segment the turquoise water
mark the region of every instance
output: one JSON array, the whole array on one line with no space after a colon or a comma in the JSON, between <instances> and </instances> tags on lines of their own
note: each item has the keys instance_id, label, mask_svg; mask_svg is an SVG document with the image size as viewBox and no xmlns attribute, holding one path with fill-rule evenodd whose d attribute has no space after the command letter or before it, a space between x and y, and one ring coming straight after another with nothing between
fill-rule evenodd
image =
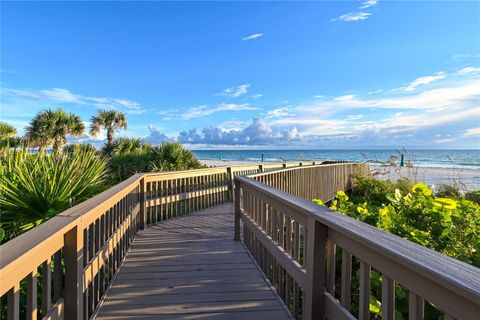
<instances>
[{"instance_id":1,"label":"turquoise water","mask_svg":"<svg viewBox=\"0 0 480 320\"><path fill-rule=\"evenodd\" d=\"M480 169L480 150L410 150L406 151L386 150L193 150L198 158L204 160L228 160L261 162L263 154L263 162L296 161L340 160L353 161L365 161L373 163L386 163L392 156L396 157L397 163L400 163L400 154L404 154L404 158L405 162L410 161L416 166L431 167L455 167Z\"/></svg>"}]
</instances>

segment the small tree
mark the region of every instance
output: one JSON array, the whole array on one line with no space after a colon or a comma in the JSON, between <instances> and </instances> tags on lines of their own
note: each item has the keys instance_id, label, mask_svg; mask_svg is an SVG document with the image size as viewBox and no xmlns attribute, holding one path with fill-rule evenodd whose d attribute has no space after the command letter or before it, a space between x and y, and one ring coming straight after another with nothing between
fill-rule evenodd
<instances>
[{"instance_id":1,"label":"small tree","mask_svg":"<svg viewBox=\"0 0 480 320\"><path fill-rule=\"evenodd\" d=\"M84 131L85 127L79 116L72 113L68 113L61 109L54 110L48 109L37 114L26 128L26 136L31 142L33 146L38 146L41 152L48 146L53 145L53 151L56 153L62 153L62 148L66 140L67 135L80 136Z\"/></svg>"},{"instance_id":2,"label":"small tree","mask_svg":"<svg viewBox=\"0 0 480 320\"><path fill-rule=\"evenodd\" d=\"M0 137L1 139L5 139L13 137L17 135L17 132L16 128L12 125L6 122L2 121L0 121Z\"/></svg>"},{"instance_id":3,"label":"small tree","mask_svg":"<svg viewBox=\"0 0 480 320\"><path fill-rule=\"evenodd\" d=\"M97 136L102 128L107 131L107 145L111 146L116 132L121 129L127 129L127 122L125 113L113 109L111 110L98 110L97 114L92 117L91 121L90 134L93 136Z\"/></svg>"}]
</instances>

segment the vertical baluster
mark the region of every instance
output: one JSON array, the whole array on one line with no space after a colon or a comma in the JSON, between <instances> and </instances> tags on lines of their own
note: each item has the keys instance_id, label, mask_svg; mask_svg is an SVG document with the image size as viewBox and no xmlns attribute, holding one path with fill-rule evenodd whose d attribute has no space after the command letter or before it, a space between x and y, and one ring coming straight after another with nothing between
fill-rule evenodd
<instances>
[{"instance_id":1,"label":"vertical baluster","mask_svg":"<svg viewBox=\"0 0 480 320\"><path fill-rule=\"evenodd\" d=\"M83 252L82 248L83 240L83 230L78 227L75 227L64 235L64 239L65 247L64 245L65 277L65 308L64 319L83 319Z\"/></svg>"},{"instance_id":2,"label":"vertical baluster","mask_svg":"<svg viewBox=\"0 0 480 320\"><path fill-rule=\"evenodd\" d=\"M327 240L327 277L326 282L327 280L326 288L327 286L327 291L331 293L334 297L335 291L335 274L336 266L335 268L336 252L336 245L331 240Z\"/></svg>"},{"instance_id":3,"label":"vertical baluster","mask_svg":"<svg viewBox=\"0 0 480 320\"><path fill-rule=\"evenodd\" d=\"M61 297L62 293L62 275L63 271L62 264L62 254L61 249L54 254L54 275L53 282L54 300L55 302Z\"/></svg>"},{"instance_id":4,"label":"vertical baluster","mask_svg":"<svg viewBox=\"0 0 480 320\"><path fill-rule=\"evenodd\" d=\"M304 311L303 316L307 319L322 319L325 312L325 300L324 296L326 280L325 277L325 259L326 255L327 227L320 223L310 216L309 219L305 237L306 237L305 253L306 265L306 285L304 289Z\"/></svg>"},{"instance_id":5,"label":"vertical baluster","mask_svg":"<svg viewBox=\"0 0 480 320\"><path fill-rule=\"evenodd\" d=\"M30 273L27 277L27 307L26 312L27 320L36 320L37 318L37 270L35 269L34 271Z\"/></svg>"},{"instance_id":6,"label":"vertical baluster","mask_svg":"<svg viewBox=\"0 0 480 320\"><path fill-rule=\"evenodd\" d=\"M236 241L240 241L240 230L241 210L241 186L240 182L236 181L235 184L236 184L234 190L235 190L235 194L233 198L235 199L235 215L234 220L235 218L234 225L234 240Z\"/></svg>"},{"instance_id":7,"label":"vertical baluster","mask_svg":"<svg viewBox=\"0 0 480 320\"><path fill-rule=\"evenodd\" d=\"M48 312L50 310L51 302L51 260L49 257L42 265L42 315L45 316Z\"/></svg>"},{"instance_id":8,"label":"vertical baluster","mask_svg":"<svg viewBox=\"0 0 480 320\"><path fill-rule=\"evenodd\" d=\"M382 300L381 304L382 314L382 319L394 320L395 315L395 286L393 280L386 276L382 274Z\"/></svg>"},{"instance_id":9,"label":"vertical baluster","mask_svg":"<svg viewBox=\"0 0 480 320\"><path fill-rule=\"evenodd\" d=\"M365 261L360 261L360 281L359 304L359 320L368 320L370 317L370 312L369 308L370 302L370 285L371 267Z\"/></svg>"},{"instance_id":10,"label":"vertical baluster","mask_svg":"<svg viewBox=\"0 0 480 320\"><path fill-rule=\"evenodd\" d=\"M341 286L341 302L344 307L349 311L351 304L351 289L352 267L352 256L349 252L342 248L342 263Z\"/></svg>"},{"instance_id":11,"label":"vertical baluster","mask_svg":"<svg viewBox=\"0 0 480 320\"><path fill-rule=\"evenodd\" d=\"M424 299L417 295L412 291L410 289L409 294L409 319L412 320L423 320L424 316Z\"/></svg>"},{"instance_id":12,"label":"vertical baluster","mask_svg":"<svg viewBox=\"0 0 480 320\"><path fill-rule=\"evenodd\" d=\"M20 315L19 296L20 288L19 284L17 284L9 290L7 294L7 319L10 320L18 320Z\"/></svg>"},{"instance_id":13,"label":"vertical baluster","mask_svg":"<svg viewBox=\"0 0 480 320\"><path fill-rule=\"evenodd\" d=\"M290 256L294 256L292 254L292 241L293 243L292 236L292 220L290 217L286 217L286 245L285 250ZM291 277L290 277L287 272L286 277L286 302L288 307L290 308L291 301L292 281Z\"/></svg>"}]
</instances>

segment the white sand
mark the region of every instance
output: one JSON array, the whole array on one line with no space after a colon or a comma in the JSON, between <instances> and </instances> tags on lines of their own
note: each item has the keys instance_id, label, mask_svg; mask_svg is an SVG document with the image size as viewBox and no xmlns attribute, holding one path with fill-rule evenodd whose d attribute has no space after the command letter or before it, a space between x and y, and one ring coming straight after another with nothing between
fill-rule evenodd
<instances>
[{"instance_id":1,"label":"white sand","mask_svg":"<svg viewBox=\"0 0 480 320\"><path fill-rule=\"evenodd\" d=\"M432 186L438 186L448 184L458 184L462 189L471 190L476 190L480 189L480 169L456 168L426 167L415 167L411 168L403 167L382 166L374 164L370 165L373 174L382 179L396 180L402 178L407 178L416 181L422 181ZM261 164L255 162L228 160L199 160L204 164L208 166L229 166L234 165Z\"/></svg>"}]
</instances>

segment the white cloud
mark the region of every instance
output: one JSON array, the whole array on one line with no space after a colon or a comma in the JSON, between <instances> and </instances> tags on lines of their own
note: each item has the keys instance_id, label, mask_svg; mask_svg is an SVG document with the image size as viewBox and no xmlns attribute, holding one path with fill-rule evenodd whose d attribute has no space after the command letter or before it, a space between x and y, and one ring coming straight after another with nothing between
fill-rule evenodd
<instances>
[{"instance_id":1,"label":"white cloud","mask_svg":"<svg viewBox=\"0 0 480 320\"><path fill-rule=\"evenodd\" d=\"M224 90L220 93L214 94L220 96L234 97L238 97L247 93L248 92L248 88L252 85L248 84L241 84L243 85L233 86L235 87L230 87Z\"/></svg>"},{"instance_id":2,"label":"white cloud","mask_svg":"<svg viewBox=\"0 0 480 320\"><path fill-rule=\"evenodd\" d=\"M182 143L195 144L218 145L248 145L252 146L257 145L267 145L284 144L288 142L297 141L302 139L302 135L295 126L287 129L276 130L262 118L257 118L252 120L251 124L240 130L227 130L215 127L204 128L201 133L194 129L187 131L179 132L178 141Z\"/></svg>"},{"instance_id":3,"label":"white cloud","mask_svg":"<svg viewBox=\"0 0 480 320\"><path fill-rule=\"evenodd\" d=\"M372 13L364 12L352 12L345 14L331 20L332 21L343 21L348 22L359 21L363 20L368 19L371 14Z\"/></svg>"},{"instance_id":4,"label":"white cloud","mask_svg":"<svg viewBox=\"0 0 480 320\"><path fill-rule=\"evenodd\" d=\"M460 69L455 73L459 75L464 75L475 74L480 73L480 67L473 67L469 66L471 67L465 67L461 69Z\"/></svg>"},{"instance_id":5,"label":"white cloud","mask_svg":"<svg viewBox=\"0 0 480 320\"><path fill-rule=\"evenodd\" d=\"M211 115L218 112L229 111L257 110L259 108L246 103L242 104L226 103L221 103L215 107L211 107L204 105L200 106L192 107L188 109L184 112L178 115L170 114L169 117L173 118L177 117L185 120L207 116Z\"/></svg>"},{"instance_id":6,"label":"white cloud","mask_svg":"<svg viewBox=\"0 0 480 320\"><path fill-rule=\"evenodd\" d=\"M259 38L263 36L263 33L256 33L249 35L241 39L244 41L252 40L255 39Z\"/></svg>"},{"instance_id":7,"label":"white cloud","mask_svg":"<svg viewBox=\"0 0 480 320\"><path fill-rule=\"evenodd\" d=\"M435 81L441 80L445 78L447 76L445 72L438 72L433 75L429 76L420 77L416 79L411 82L407 83L404 87L400 88L403 91L411 91L415 90L418 86L425 85L427 85Z\"/></svg>"},{"instance_id":8,"label":"white cloud","mask_svg":"<svg viewBox=\"0 0 480 320\"><path fill-rule=\"evenodd\" d=\"M464 137L480 137L480 127L476 128L467 129L463 134Z\"/></svg>"},{"instance_id":9,"label":"white cloud","mask_svg":"<svg viewBox=\"0 0 480 320\"><path fill-rule=\"evenodd\" d=\"M98 97L91 97L73 93L67 89L59 88L46 89L37 91L33 90L3 88L1 88L4 95L15 98L32 100L44 103L52 102L61 103L67 103L81 105L88 105L103 108L111 108L121 110L128 114L140 114L149 111L142 107L138 102L126 99Z\"/></svg>"},{"instance_id":10,"label":"white cloud","mask_svg":"<svg viewBox=\"0 0 480 320\"><path fill-rule=\"evenodd\" d=\"M257 99L262 97L264 95L260 94L255 94L251 96L252 98Z\"/></svg>"},{"instance_id":11,"label":"white cloud","mask_svg":"<svg viewBox=\"0 0 480 320\"><path fill-rule=\"evenodd\" d=\"M153 125L148 125L149 135L142 140L146 142L153 144L160 144L163 142L168 141L172 141L173 139L168 137L168 136L161 132L159 128Z\"/></svg>"},{"instance_id":12,"label":"white cloud","mask_svg":"<svg viewBox=\"0 0 480 320\"><path fill-rule=\"evenodd\" d=\"M359 8L362 9L364 9L375 6L377 5L379 1L377 0L367 0L361 4Z\"/></svg>"}]
</instances>

